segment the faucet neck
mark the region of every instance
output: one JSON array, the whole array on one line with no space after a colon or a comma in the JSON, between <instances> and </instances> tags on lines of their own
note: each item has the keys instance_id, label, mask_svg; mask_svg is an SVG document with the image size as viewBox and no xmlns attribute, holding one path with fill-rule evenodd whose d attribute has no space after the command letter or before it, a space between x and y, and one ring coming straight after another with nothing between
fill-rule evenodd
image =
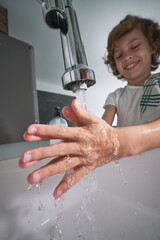
<instances>
[{"instance_id":1,"label":"faucet neck","mask_svg":"<svg viewBox=\"0 0 160 240\"><path fill-rule=\"evenodd\" d=\"M95 76L93 70L89 69L86 56L85 51L81 37L77 18L76 13L72 5L72 0L36 0L42 4L42 9L45 21L47 25L53 29L60 29L60 33L62 46L63 56L64 60L65 72L62 77L63 88L68 90L72 90L74 84L79 85L86 83L87 87L91 86L96 83Z\"/></svg>"}]
</instances>

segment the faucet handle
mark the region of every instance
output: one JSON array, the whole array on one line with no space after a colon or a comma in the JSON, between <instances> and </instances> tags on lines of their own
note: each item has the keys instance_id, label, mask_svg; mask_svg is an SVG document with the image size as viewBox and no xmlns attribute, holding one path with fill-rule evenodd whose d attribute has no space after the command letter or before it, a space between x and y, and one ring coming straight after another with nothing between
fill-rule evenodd
<instances>
[{"instance_id":1,"label":"faucet handle","mask_svg":"<svg viewBox=\"0 0 160 240\"><path fill-rule=\"evenodd\" d=\"M48 26L53 29L60 29L63 34L67 34L68 28L68 24L67 17L65 11L65 4L67 4L69 4L66 6L70 6L71 4L72 3L68 0L67 1L66 3L62 0L57 0L59 1L53 0L35 0L38 2L42 5L42 10L44 18L45 21Z\"/></svg>"}]
</instances>

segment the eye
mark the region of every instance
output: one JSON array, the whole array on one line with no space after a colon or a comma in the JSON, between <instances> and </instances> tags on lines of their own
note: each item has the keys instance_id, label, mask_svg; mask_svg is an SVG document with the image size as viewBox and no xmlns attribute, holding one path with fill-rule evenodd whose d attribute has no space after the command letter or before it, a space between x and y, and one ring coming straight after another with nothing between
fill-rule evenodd
<instances>
[{"instance_id":1,"label":"eye","mask_svg":"<svg viewBox=\"0 0 160 240\"><path fill-rule=\"evenodd\" d=\"M122 53L118 53L120 54L115 55L115 60L117 60L121 58L122 57Z\"/></svg>"},{"instance_id":2,"label":"eye","mask_svg":"<svg viewBox=\"0 0 160 240\"><path fill-rule=\"evenodd\" d=\"M138 44L134 45L130 48L133 50L138 48L141 44L140 43Z\"/></svg>"}]
</instances>

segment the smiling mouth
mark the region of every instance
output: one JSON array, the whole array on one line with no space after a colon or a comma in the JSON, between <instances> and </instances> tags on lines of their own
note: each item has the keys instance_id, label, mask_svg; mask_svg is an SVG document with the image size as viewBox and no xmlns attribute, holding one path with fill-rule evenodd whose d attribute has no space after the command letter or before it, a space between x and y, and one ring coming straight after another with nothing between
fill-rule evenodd
<instances>
[{"instance_id":1,"label":"smiling mouth","mask_svg":"<svg viewBox=\"0 0 160 240\"><path fill-rule=\"evenodd\" d=\"M126 65L124 69L127 70L132 70L138 65L140 61L139 61Z\"/></svg>"}]
</instances>

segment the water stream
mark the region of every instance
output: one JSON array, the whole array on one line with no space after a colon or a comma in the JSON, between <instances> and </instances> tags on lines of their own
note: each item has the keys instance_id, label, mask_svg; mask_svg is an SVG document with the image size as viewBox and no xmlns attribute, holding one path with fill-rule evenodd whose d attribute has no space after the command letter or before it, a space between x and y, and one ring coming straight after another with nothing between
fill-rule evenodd
<instances>
[{"instance_id":1,"label":"water stream","mask_svg":"<svg viewBox=\"0 0 160 240\"><path fill-rule=\"evenodd\" d=\"M63 217L64 211L63 213L64 207L64 203L66 196L66 195L65 193L62 197L56 200L54 200L54 205L56 212L55 220L52 230L53 228L53 232L49 234L49 240L61 240L65 239L63 237Z\"/></svg>"},{"instance_id":2,"label":"water stream","mask_svg":"<svg viewBox=\"0 0 160 240\"><path fill-rule=\"evenodd\" d=\"M93 196L93 192L95 189L94 190L95 177L94 173L90 172L87 176L85 176L82 180L83 187L84 189L82 197L82 202L79 208L77 209L76 214L76 220L75 218L76 226L76 233L75 240L88 240L92 239L93 240L97 240L96 237L96 227L94 215L93 211L95 203L95 200Z\"/></svg>"},{"instance_id":3,"label":"water stream","mask_svg":"<svg viewBox=\"0 0 160 240\"><path fill-rule=\"evenodd\" d=\"M92 209L94 208L94 199L92 195L93 186L95 182L95 176L93 171L86 176L81 181L84 187L84 189L82 198L82 202L76 212L75 217L75 236L74 240L96 240L95 235L96 237L95 230L95 222L94 215L91 210ZM41 222L41 226L48 224L51 224L53 232L52 231L49 235L49 239L47 240L63 240L63 211L66 194L59 199L55 200L54 205L56 211L56 215L54 220L54 224L52 221L52 224L49 218L42 223ZM86 90L84 89L80 89L76 91L76 98L82 107L86 108ZM42 183L38 183L40 184L36 184L37 193L38 201L38 211L43 211L45 207L41 200L40 191L41 193L41 187ZM32 190L32 185L29 185L28 188L29 191Z\"/></svg>"},{"instance_id":4,"label":"water stream","mask_svg":"<svg viewBox=\"0 0 160 240\"><path fill-rule=\"evenodd\" d=\"M85 190L83 192L82 201L81 205L77 211L76 216L76 233L75 240L80 240L78 239L84 240L88 240L93 239L91 240L96 240L96 236L95 231L96 233L95 224L95 219L91 209L94 209L90 206L92 206L94 202L94 199L92 195L93 188L92 186L94 185L95 181L95 176L94 172L90 172L89 174L82 179L83 185L85 186ZM84 89L80 89L76 91L76 98L82 107L86 109L86 90Z\"/></svg>"},{"instance_id":5,"label":"water stream","mask_svg":"<svg viewBox=\"0 0 160 240\"><path fill-rule=\"evenodd\" d=\"M82 107L86 109L87 108L86 105L86 90L84 89L78 89L76 92L76 98L78 102L79 102Z\"/></svg>"}]
</instances>

